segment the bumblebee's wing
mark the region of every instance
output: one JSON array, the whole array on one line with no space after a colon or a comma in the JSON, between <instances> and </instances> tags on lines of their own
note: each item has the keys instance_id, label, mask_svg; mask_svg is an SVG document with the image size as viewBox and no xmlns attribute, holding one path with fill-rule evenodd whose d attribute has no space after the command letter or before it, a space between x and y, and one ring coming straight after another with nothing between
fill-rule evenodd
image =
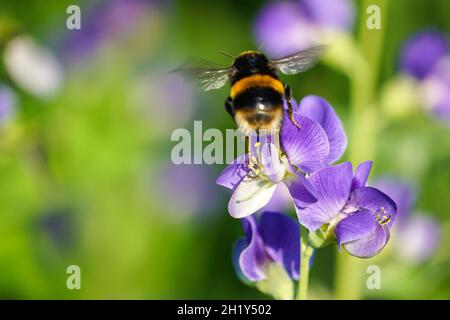
<instances>
[{"instance_id":1,"label":"bumblebee's wing","mask_svg":"<svg viewBox=\"0 0 450 320\"><path fill-rule=\"evenodd\" d=\"M294 74L306 71L315 65L320 55L324 52L327 47L326 45L320 45L301 51L297 52L293 54L282 58L276 59L271 62L273 66L281 72L285 74Z\"/></svg>"},{"instance_id":2,"label":"bumblebee's wing","mask_svg":"<svg viewBox=\"0 0 450 320\"><path fill-rule=\"evenodd\" d=\"M230 68L221 66L204 60L198 60L194 61L190 61L185 63L180 67L172 71L181 74L189 80L195 82L202 89L206 91L218 89L225 85L229 79Z\"/></svg>"},{"instance_id":3,"label":"bumblebee's wing","mask_svg":"<svg viewBox=\"0 0 450 320\"><path fill-rule=\"evenodd\" d=\"M190 71L192 79L200 85L201 89L207 91L221 88L226 84L229 79L229 69L192 69Z\"/></svg>"}]
</instances>

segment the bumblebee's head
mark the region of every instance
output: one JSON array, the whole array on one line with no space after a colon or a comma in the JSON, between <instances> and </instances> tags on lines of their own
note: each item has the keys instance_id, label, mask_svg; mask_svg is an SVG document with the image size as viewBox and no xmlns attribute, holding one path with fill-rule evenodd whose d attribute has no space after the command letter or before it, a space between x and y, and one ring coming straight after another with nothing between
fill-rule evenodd
<instances>
[{"instance_id":1,"label":"bumblebee's head","mask_svg":"<svg viewBox=\"0 0 450 320\"><path fill-rule=\"evenodd\" d=\"M268 68L269 61L263 53L255 51L245 51L240 54L234 61L233 66L239 71L248 71L251 73L257 73L263 70Z\"/></svg>"}]
</instances>

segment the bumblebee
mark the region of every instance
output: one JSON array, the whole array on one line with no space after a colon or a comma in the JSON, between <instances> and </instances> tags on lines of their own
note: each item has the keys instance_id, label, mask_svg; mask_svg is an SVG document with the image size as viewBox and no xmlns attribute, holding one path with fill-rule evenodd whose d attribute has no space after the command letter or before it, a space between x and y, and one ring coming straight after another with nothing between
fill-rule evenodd
<instances>
[{"instance_id":1,"label":"bumblebee","mask_svg":"<svg viewBox=\"0 0 450 320\"><path fill-rule=\"evenodd\" d=\"M225 103L225 109L231 116L240 130L247 135L253 131L258 132L262 129L267 130L279 130L284 116L283 100L286 100L288 116L295 126L300 127L294 120L291 99L291 91L289 86L280 80L279 73L291 75L305 71L314 65L317 59L324 50L325 46L316 46L279 59L269 59L260 51L244 51L235 58L231 56L234 60L230 67L223 67L217 66L205 68L201 67L184 66L175 71L183 74L198 83L203 90L207 91L221 88L229 81L231 85L231 92Z\"/></svg>"}]
</instances>

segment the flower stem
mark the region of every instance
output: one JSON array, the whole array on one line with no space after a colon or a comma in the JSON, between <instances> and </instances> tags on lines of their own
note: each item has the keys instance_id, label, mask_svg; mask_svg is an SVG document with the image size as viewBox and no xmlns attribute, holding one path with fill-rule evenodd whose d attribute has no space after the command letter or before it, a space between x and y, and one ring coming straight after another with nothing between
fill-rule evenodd
<instances>
[{"instance_id":1,"label":"flower stem","mask_svg":"<svg viewBox=\"0 0 450 320\"><path fill-rule=\"evenodd\" d=\"M309 279L310 259L313 253L314 249L310 246L306 240L302 238L300 248L300 257L301 255L300 264L300 270L299 285L297 297L297 300L306 300L307 298Z\"/></svg>"},{"instance_id":2,"label":"flower stem","mask_svg":"<svg viewBox=\"0 0 450 320\"><path fill-rule=\"evenodd\" d=\"M349 148L349 157L352 162L356 164L366 160L374 158L376 144L377 126L376 90L383 45L387 16L388 0L363 0L361 8L361 22L359 28L359 37L358 45L360 56L355 55L354 59L353 69L350 75L351 91L352 125L352 129ZM364 267L367 262L356 259L345 253L341 253L337 258L335 285L336 299L359 299L362 294L362 284L364 273ZM367 9L370 5L376 5L381 8L382 28L379 30L369 30L366 25Z\"/></svg>"}]
</instances>

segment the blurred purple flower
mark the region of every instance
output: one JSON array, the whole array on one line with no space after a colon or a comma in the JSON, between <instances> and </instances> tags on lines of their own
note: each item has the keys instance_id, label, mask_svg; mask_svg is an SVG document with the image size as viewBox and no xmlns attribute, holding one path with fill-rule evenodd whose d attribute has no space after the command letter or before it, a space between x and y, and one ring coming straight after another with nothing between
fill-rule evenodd
<instances>
[{"instance_id":1,"label":"blurred purple flower","mask_svg":"<svg viewBox=\"0 0 450 320\"><path fill-rule=\"evenodd\" d=\"M159 120L152 125L152 130L163 132L165 134L183 125L192 117L194 110L194 91L191 85L184 80L181 76L174 74L165 74L154 72L156 73L146 74L137 81L135 88L135 92L139 111L142 111L144 115L153 118L156 113Z\"/></svg>"},{"instance_id":2,"label":"blurred purple flower","mask_svg":"<svg viewBox=\"0 0 450 320\"><path fill-rule=\"evenodd\" d=\"M448 41L445 34L432 30L427 30L415 34L404 43L400 57L400 69L417 80L416 84L418 93L417 97L423 105L426 111L431 113L437 119L450 123L450 49Z\"/></svg>"},{"instance_id":3,"label":"blurred purple flower","mask_svg":"<svg viewBox=\"0 0 450 320\"><path fill-rule=\"evenodd\" d=\"M300 227L298 223L289 217L280 213L274 212L263 212L258 220L253 216L242 219L245 236L236 243L233 250L233 261L237 274L246 281L260 281L266 279L266 270L269 264L274 263L284 268L287 274L293 279L298 280L299 276L300 256Z\"/></svg>"},{"instance_id":4,"label":"blurred purple flower","mask_svg":"<svg viewBox=\"0 0 450 320\"><path fill-rule=\"evenodd\" d=\"M52 242L55 246L61 249L66 249L74 244L75 236L75 224L73 212L72 208L54 208L46 211L39 221L39 227L42 232L47 235Z\"/></svg>"},{"instance_id":5,"label":"blurred purple flower","mask_svg":"<svg viewBox=\"0 0 450 320\"><path fill-rule=\"evenodd\" d=\"M353 174L352 163L346 162L341 164L325 168L311 175L308 179L312 185L317 202L313 203L305 208L297 208L297 212L300 223L313 232L327 225L326 235L333 229L339 247L343 246L353 256L364 258L372 257L380 252L389 240L391 227L396 217L396 206L392 199L377 189L365 186L371 168L372 162L361 163Z\"/></svg>"},{"instance_id":6,"label":"blurred purple flower","mask_svg":"<svg viewBox=\"0 0 450 320\"><path fill-rule=\"evenodd\" d=\"M349 0L299 0L300 4L306 13L307 16L315 23L319 25L324 26L346 30L350 30L352 29L355 17L355 10L353 1Z\"/></svg>"},{"instance_id":7,"label":"blurred purple flower","mask_svg":"<svg viewBox=\"0 0 450 320\"><path fill-rule=\"evenodd\" d=\"M388 193L397 204L398 222L396 222L394 242L394 247L401 258L409 262L414 262L418 263L427 259L435 252L439 244L440 232L439 224L431 216L422 214L412 213L416 199L416 190L412 185L404 181L390 177L385 177L378 180L374 185L385 193Z\"/></svg>"},{"instance_id":8,"label":"blurred purple flower","mask_svg":"<svg viewBox=\"0 0 450 320\"><path fill-rule=\"evenodd\" d=\"M438 119L450 123L450 54L437 63L430 74L421 82L421 91L423 100L425 105L432 114Z\"/></svg>"},{"instance_id":9,"label":"blurred purple flower","mask_svg":"<svg viewBox=\"0 0 450 320\"><path fill-rule=\"evenodd\" d=\"M282 148L286 155L280 157L279 150L272 144L263 144L261 148L261 162L258 166L260 173L255 176L253 171L249 169L244 155L237 159L224 170L217 180L218 184L233 190L232 196L229 202L228 209L231 215L236 218L242 218L254 213L267 205L273 196L279 184L284 183L288 188L297 206L303 206L316 200L305 186L308 182L302 173L297 172L292 166L296 167L305 173L311 173L321 169L339 159L345 150L347 141L346 136L339 118L327 101L317 96L307 96L301 101L299 106L293 101L295 121L301 126L300 130L293 124L286 115L282 125L280 137Z\"/></svg>"},{"instance_id":10,"label":"blurred purple flower","mask_svg":"<svg viewBox=\"0 0 450 320\"><path fill-rule=\"evenodd\" d=\"M276 3L270 3L263 8L255 19L254 28L254 32L256 40L264 49L268 54L275 58L280 57L311 46L317 38L317 32L311 23L306 17L300 6L296 3L290 2L278 2Z\"/></svg>"},{"instance_id":11,"label":"blurred purple flower","mask_svg":"<svg viewBox=\"0 0 450 320\"><path fill-rule=\"evenodd\" d=\"M398 254L403 260L414 263L422 262L430 258L434 253L438 247L440 242L440 229L438 224L432 217L424 215L415 214L411 216L401 229L395 234L394 245Z\"/></svg>"},{"instance_id":12,"label":"blurred purple flower","mask_svg":"<svg viewBox=\"0 0 450 320\"><path fill-rule=\"evenodd\" d=\"M203 216L215 211L214 208L217 204L218 197L210 187L214 180L207 168L197 165L175 165L171 164L165 169L161 171L161 176L157 178L157 181L162 181L159 191L162 197L169 195L171 200L164 205L169 209L166 211L181 219L183 215L188 216Z\"/></svg>"},{"instance_id":13,"label":"blurred purple flower","mask_svg":"<svg viewBox=\"0 0 450 320\"><path fill-rule=\"evenodd\" d=\"M402 70L420 80L429 75L439 60L449 53L449 47L445 34L435 31L424 31L414 35L409 39L406 42L403 47L400 59L400 66Z\"/></svg>"},{"instance_id":14,"label":"blurred purple flower","mask_svg":"<svg viewBox=\"0 0 450 320\"><path fill-rule=\"evenodd\" d=\"M304 1L292 2L287 1L277 2L271 2L262 8L255 19L254 26L254 31L255 37L258 43L263 46L265 51L273 57L278 57L290 54L296 51L305 49L314 45L320 40L322 33L328 30L350 30L353 24L354 18L354 9L352 1L348 0L302 0Z\"/></svg>"},{"instance_id":15,"label":"blurred purple flower","mask_svg":"<svg viewBox=\"0 0 450 320\"><path fill-rule=\"evenodd\" d=\"M150 11L155 9L155 5L159 5L159 1L151 0L109 0L102 1L91 8L82 21L82 28L79 30L70 30L70 32L64 34L64 38L62 44L62 53L66 61L79 60L90 55L100 46L106 41L128 34L143 20Z\"/></svg>"},{"instance_id":16,"label":"blurred purple flower","mask_svg":"<svg viewBox=\"0 0 450 320\"><path fill-rule=\"evenodd\" d=\"M14 116L16 108L16 103L17 103L15 94L14 93L9 87L0 84L0 123L2 123L6 120Z\"/></svg>"}]
</instances>

